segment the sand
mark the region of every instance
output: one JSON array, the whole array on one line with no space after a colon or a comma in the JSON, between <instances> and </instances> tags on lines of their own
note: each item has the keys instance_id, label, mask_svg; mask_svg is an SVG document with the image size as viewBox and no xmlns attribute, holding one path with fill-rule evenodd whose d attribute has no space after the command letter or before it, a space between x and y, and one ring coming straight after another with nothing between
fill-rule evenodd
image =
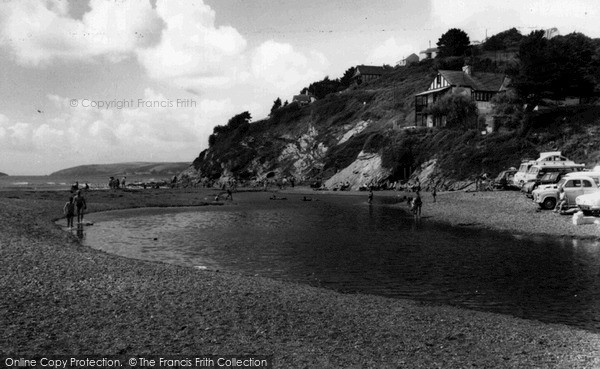
<instances>
[{"instance_id":1,"label":"sand","mask_svg":"<svg viewBox=\"0 0 600 369\"><path fill-rule=\"evenodd\" d=\"M0 353L12 356L67 354L99 354L109 357L124 357L146 355L271 355L276 368L449 368L457 367L521 368L600 368L600 335L561 325L547 324L500 315L366 295L349 295L311 287L261 278L126 259L81 246L74 236L59 229L53 221L59 217L68 192L13 192L0 192L0 320ZM513 232L582 237L598 237L596 226L571 226L570 218L547 212L536 212L534 205L517 193L492 192L488 193L440 193L435 204L424 194L423 221L445 221L457 226L488 227ZM215 190L91 191L87 196L90 211L132 207L201 205L211 203ZM375 193L375 205L384 193Z\"/></svg>"}]
</instances>

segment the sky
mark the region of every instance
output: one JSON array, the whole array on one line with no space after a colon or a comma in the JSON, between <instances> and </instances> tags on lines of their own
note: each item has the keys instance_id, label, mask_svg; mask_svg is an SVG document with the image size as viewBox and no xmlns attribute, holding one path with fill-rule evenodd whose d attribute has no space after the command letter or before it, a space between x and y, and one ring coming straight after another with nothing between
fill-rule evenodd
<instances>
[{"instance_id":1,"label":"sky","mask_svg":"<svg viewBox=\"0 0 600 369\"><path fill-rule=\"evenodd\" d=\"M515 27L525 34L538 29L558 28L560 35L578 31L594 38L600 37L600 4L595 0L507 0L501 1L459 0L156 0L3 0L0 4L0 171L12 175L43 175L72 166L135 161L191 162L207 145L214 126L223 125L234 115L249 110L254 121L266 118L275 98L289 101L304 87L325 77L338 78L350 67L360 64L393 65L404 57L435 45L440 36L451 28L461 28L474 41L483 41L485 37Z\"/></svg>"}]
</instances>

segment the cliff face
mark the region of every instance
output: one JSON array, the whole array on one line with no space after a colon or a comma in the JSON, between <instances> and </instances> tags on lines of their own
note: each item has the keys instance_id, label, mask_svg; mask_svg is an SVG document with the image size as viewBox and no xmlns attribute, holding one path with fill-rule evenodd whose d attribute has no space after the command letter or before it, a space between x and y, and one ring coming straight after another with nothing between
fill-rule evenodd
<instances>
[{"instance_id":1,"label":"cliff face","mask_svg":"<svg viewBox=\"0 0 600 369\"><path fill-rule=\"evenodd\" d=\"M212 180L220 181L231 177L246 180L278 179L287 176L293 176L300 181L327 180L338 173L336 178L348 180L356 187L374 180L387 179L392 171L382 166L381 154L382 132L395 130L403 126L412 125L414 118L414 93L426 89L433 72L430 65L418 65L394 70L378 80L334 94L306 106L299 106L294 103L278 109L268 119L240 126L224 135L220 133L209 148L201 153L192 166L181 174L191 183ZM354 163L351 169L343 170Z\"/></svg>"},{"instance_id":2,"label":"cliff face","mask_svg":"<svg viewBox=\"0 0 600 369\"><path fill-rule=\"evenodd\" d=\"M560 150L574 160L593 166L600 157L600 135L593 136L600 122L600 106L583 106L559 110L544 115L529 117L520 130L482 135L476 131L414 128L414 94L425 90L435 73L431 65L421 64L397 69L377 80L337 93L303 107L293 104L280 108L267 119L253 123L243 124L216 136L209 149L203 151L179 177L185 185L223 181L233 178L252 181L275 180L291 176L297 180L310 182L319 181L329 188L348 183L353 190L365 185L391 183L418 177L424 189L435 186L439 189L461 189L483 171L493 175L511 166L518 166L523 157L536 157L540 151Z\"/></svg>"}]
</instances>

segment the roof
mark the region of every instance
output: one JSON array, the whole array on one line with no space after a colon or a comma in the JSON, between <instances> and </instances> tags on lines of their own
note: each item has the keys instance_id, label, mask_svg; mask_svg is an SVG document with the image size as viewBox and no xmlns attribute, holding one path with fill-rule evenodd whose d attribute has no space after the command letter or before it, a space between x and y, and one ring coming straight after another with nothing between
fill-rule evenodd
<instances>
[{"instance_id":1,"label":"roof","mask_svg":"<svg viewBox=\"0 0 600 369\"><path fill-rule=\"evenodd\" d=\"M439 89L427 90L425 91L417 94L414 96L422 96L430 94L447 90L451 88L451 86L445 86L447 87L437 88Z\"/></svg>"},{"instance_id":2,"label":"roof","mask_svg":"<svg viewBox=\"0 0 600 369\"><path fill-rule=\"evenodd\" d=\"M483 91L500 91L505 78L506 78L504 74L484 73L479 72L475 74L470 75L462 71L440 70L438 71L451 85L469 87L474 90Z\"/></svg>"},{"instance_id":3,"label":"roof","mask_svg":"<svg viewBox=\"0 0 600 369\"><path fill-rule=\"evenodd\" d=\"M410 59L414 60L416 58L418 60L419 60L419 56L414 53L411 54L407 57L402 60L412 60Z\"/></svg>"},{"instance_id":4,"label":"roof","mask_svg":"<svg viewBox=\"0 0 600 369\"><path fill-rule=\"evenodd\" d=\"M381 66L358 65L355 72L354 76L361 75L381 75L385 73L385 68Z\"/></svg>"},{"instance_id":5,"label":"roof","mask_svg":"<svg viewBox=\"0 0 600 369\"><path fill-rule=\"evenodd\" d=\"M427 53L438 52L438 48L434 47L433 48L429 48L425 50L419 52L422 53Z\"/></svg>"},{"instance_id":6,"label":"roof","mask_svg":"<svg viewBox=\"0 0 600 369\"><path fill-rule=\"evenodd\" d=\"M311 100L309 95L302 94L300 95L295 95L294 94L292 102L293 101L306 102L310 102Z\"/></svg>"}]
</instances>

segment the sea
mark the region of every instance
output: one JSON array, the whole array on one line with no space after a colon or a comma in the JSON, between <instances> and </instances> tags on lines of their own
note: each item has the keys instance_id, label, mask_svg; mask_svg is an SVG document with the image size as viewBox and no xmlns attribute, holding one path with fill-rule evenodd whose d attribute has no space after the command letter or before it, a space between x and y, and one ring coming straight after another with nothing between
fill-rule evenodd
<instances>
[{"instance_id":1,"label":"sea","mask_svg":"<svg viewBox=\"0 0 600 369\"><path fill-rule=\"evenodd\" d=\"M109 188L108 183L109 179L109 175L91 175L89 176L0 176L0 191L5 190L69 190L77 181L81 188L87 183L91 189L105 189ZM170 178L162 176L148 175L127 175L126 183L130 184L143 182L147 183L154 182L170 181ZM117 177L122 179L122 176Z\"/></svg>"}]
</instances>

